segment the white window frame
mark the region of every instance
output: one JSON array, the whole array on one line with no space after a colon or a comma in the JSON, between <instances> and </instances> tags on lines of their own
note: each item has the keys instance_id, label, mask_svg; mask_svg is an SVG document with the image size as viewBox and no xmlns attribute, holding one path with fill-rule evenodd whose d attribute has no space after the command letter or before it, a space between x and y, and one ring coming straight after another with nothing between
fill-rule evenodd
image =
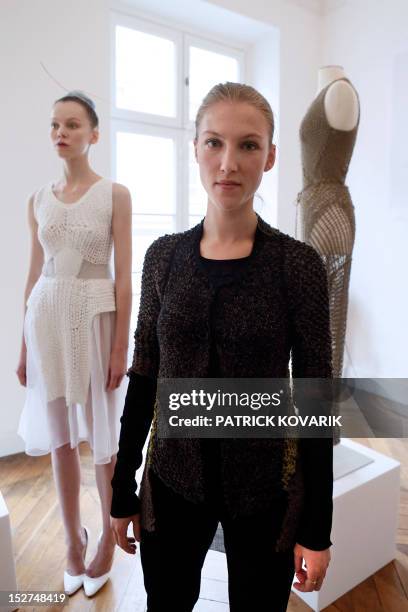
<instances>
[{"instance_id":1,"label":"white window frame","mask_svg":"<svg viewBox=\"0 0 408 612\"><path fill-rule=\"evenodd\" d=\"M183 224L179 208L177 205L178 200L182 197L182 191L180 187L180 183L182 168L182 161L178 153L183 146L182 139L183 133L178 129L165 126L130 122L129 120L117 119L112 119L111 124L111 165L113 172L113 176L117 176L117 159L116 136L117 132L126 132L134 134L144 134L154 136L168 137L174 140L175 156L175 166L174 170L176 175L174 183L175 187L174 199L175 203L175 212L174 212L176 231L179 231ZM139 213L133 210L131 215L138 216L143 216L147 215L154 216L172 216L172 213L168 214L164 213L151 213L147 212ZM158 171L159 169L159 160L158 162Z\"/></svg>"},{"instance_id":2,"label":"white window frame","mask_svg":"<svg viewBox=\"0 0 408 612\"><path fill-rule=\"evenodd\" d=\"M182 64L183 58L183 39L182 32L133 17L124 15L116 12L112 17L111 22L111 82L112 86L111 107L111 118L126 119L143 123L160 124L164 126L182 127L183 108L182 107L183 101L177 86L180 82L183 72L183 68ZM137 30L171 40L175 44L176 62L176 88L175 92L176 96L176 116L172 117L119 108L116 105L116 26L123 26L128 28Z\"/></svg>"},{"instance_id":3,"label":"white window frame","mask_svg":"<svg viewBox=\"0 0 408 612\"><path fill-rule=\"evenodd\" d=\"M244 79L245 71L245 56L244 51L219 43L203 38L204 37L188 34L184 34L183 38L184 46L183 50L184 66L184 84L189 76L190 69L189 62L189 50L190 46L197 47L232 57L236 59L238 63L239 75L239 80L241 83ZM189 95L188 87L184 86L183 97L184 119L184 128L194 132L195 128L193 121L189 119Z\"/></svg>"},{"instance_id":4,"label":"white window frame","mask_svg":"<svg viewBox=\"0 0 408 612\"><path fill-rule=\"evenodd\" d=\"M189 121L188 90L186 80L189 76L189 46L195 46L236 58L239 66L239 80L244 81L246 72L245 47L238 48L233 44L225 44L209 32L206 39L205 33L195 34L175 25L170 27L136 15L127 15L112 8L110 24L111 38L111 144L111 162L112 176L116 176L116 134L117 130L165 136L169 135L175 139L176 153L175 201L176 205L176 231L184 231L189 225L188 142L194 138L195 132L194 121ZM115 79L116 57L115 59L116 31L117 25L135 29L172 40L175 44L177 57L176 64L176 117L172 118L129 110L121 109L116 106L115 97L116 90ZM139 215L133 211L133 215Z\"/></svg>"}]
</instances>

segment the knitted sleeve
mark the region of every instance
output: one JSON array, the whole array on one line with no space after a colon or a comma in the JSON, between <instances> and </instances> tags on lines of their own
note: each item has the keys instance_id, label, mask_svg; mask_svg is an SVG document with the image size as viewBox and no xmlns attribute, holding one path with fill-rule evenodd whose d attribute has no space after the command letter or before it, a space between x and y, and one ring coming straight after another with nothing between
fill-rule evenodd
<instances>
[{"instance_id":1,"label":"knitted sleeve","mask_svg":"<svg viewBox=\"0 0 408 612\"><path fill-rule=\"evenodd\" d=\"M288 245L285 262L289 305L293 327L292 356L292 373L294 378L332 378L332 350L330 326L330 316L327 277L326 269L318 253L309 245L293 240L293 244Z\"/></svg>"},{"instance_id":2,"label":"knitted sleeve","mask_svg":"<svg viewBox=\"0 0 408 612\"><path fill-rule=\"evenodd\" d=\"M153 242L146 252L143 266L140 303L137 326L134 336L135 344L132 364L127 373L129 381L123 414L121 418L121 426L118 455L112 482L113 494L111 508L111 516L118 518L132 516L140 511L140 502L136 492L135 472L142 464L143 457L142 452L152 420L157 387L157 377L159 366L159 350L156 329L160 308L160 268L165 266L168 242L165 236Z\"/></svg>"},{"instance_id":3,"label":"knitted sleeve","mask_svg":"<svg viewBox=\"0 0 408 612\"><path fill-rule=\"evenodd\" d=\"M318 253L308 245L294 241L288 250L286 260L286 272L288 296L291 313L292 327L292 374L294 378L332 378L330 317L326 270ZM333 443L331 438L305 438L300 440L299 448L304 478L304 505L297 533L296 541L303 546L312 550L324 550L332 544L330 539L333 505L332 499L333 491Z\"/></svg>"},{"instance_id":4,"label":"knitted sleeve","mask_svg":"<svg viewBox=\"0 0 408 612\"><path fill-rule=\"evenodd\" d=\"M162 299L176 246L181 234L163 235L154 241L146 251L143 267L141 289L141 294L137 325L134 337L135 343L132 364L128 370L127 375L131 372L156 379L159 372L160 354L157 336L157 322L160 311Z\"/></svg>"},{"instance_id":5,"label":"knitted sleeve","mask_svg":"<svg viewBox=\"0 0 408 612\"><path fill-rule=\"evenodd\" d=\"M156 328L160 307L160 303L157 284L157 267L159 256L159 239L152 243L146 252L143 266L141 288L141 295L138 316L137 326L134 335L134 339L135 343L132 364L127 373L128 377L131 372L153 378L157 377L159 362L159 350L157 338Z\"/></svg>"},{"instance_id":6,"label":"knitted sleeve","mask_svg":"<svg viewBox=\"0 0 408 612\"><path fill-rule=\"evenodd\" d=\"M111 516L119 518L133 515L140 511L140 502L136 492L135 472L142 464L143 457L142 452L152 421L157 388L157 378L159 369L160 355L156 328L163 295L175 246L179 237L178 233L161 237L153 242L147 250L143 265L141 295L137 326L134 336L135 344L132 364L127 373L129 381L123 414L121 418L121 426L118 455L112 482L113 494L111 508Z\"/></svg>"}]
</instances>

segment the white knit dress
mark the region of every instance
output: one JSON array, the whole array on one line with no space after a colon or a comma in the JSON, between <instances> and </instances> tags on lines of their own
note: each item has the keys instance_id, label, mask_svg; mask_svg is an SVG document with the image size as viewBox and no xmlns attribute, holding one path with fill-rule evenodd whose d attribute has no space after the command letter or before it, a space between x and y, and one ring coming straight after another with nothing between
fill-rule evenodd
<instances>
[{"instance_id":1,"label":"white knit dress","mask_svg":"<svg viewBox=\"0 0 408 612\"><path fill-rule=\"evenodd\" d=\"M81 441L87 440L92 448L95 464L107 464L118 449L119 428L126 390L124 378L119 388L113 391L106 391L110 352L114 336L115 316L115 291L110 266L113 239L111 226L112 214L112 181L100 178L76 203L64 204L54 195L51 183L39 190L34 199L34 214L38 224L38 237L44 252L43 270L28 299L24 327L24 333L27 350L27 385L25 405L20 420L18 432L25 442L26 454L41 455L68 443L73 449Z\"/></svg>"}]
</instances>

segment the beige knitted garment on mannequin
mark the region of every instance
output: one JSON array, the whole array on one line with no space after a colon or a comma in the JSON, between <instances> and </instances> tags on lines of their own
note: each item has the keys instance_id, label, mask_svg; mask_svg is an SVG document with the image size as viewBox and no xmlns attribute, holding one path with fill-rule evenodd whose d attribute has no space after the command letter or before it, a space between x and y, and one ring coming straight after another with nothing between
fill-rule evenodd
<instances>
[{"instance_id":1,"label":"beige knitted garment on mannequin","mask_svg":"<svg viewBox=\"0 0 408 612\"><path fill-rule=\"evenodd\" d=\"M348 293L353 245L355 236L355 224L354 209L348 189L344 183L356 138L360 116L353 130L346 131L335 129L328 124L324 107L324 97L331 83L321 90L307 111L300 128L301 149L303 173L303 190L298 194L297 237L315 248L322 257L327 269L329 290L332 341L333 359L333 377L342 377L343 358L347 317Z\"/></svg>"}]
</instances>

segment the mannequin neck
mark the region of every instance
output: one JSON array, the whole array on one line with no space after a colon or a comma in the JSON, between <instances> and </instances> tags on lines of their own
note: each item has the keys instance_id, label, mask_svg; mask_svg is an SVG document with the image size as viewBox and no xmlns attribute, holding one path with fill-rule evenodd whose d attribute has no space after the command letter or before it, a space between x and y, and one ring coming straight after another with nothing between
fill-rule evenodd
<instances>
[{"instance_id":1,"label":"mannequin neck","mask_svg":"<svg viewBox=\"0 0 408 612\"><path fill-rule=\"evenodd\" d=\"M329 65L331 66L324 66L319 69L318 74L318 87L317 94L325 87L332 82L338 79L345 78L344 70L342 66L335 66Z\"/></svg>"}]
</instances>

